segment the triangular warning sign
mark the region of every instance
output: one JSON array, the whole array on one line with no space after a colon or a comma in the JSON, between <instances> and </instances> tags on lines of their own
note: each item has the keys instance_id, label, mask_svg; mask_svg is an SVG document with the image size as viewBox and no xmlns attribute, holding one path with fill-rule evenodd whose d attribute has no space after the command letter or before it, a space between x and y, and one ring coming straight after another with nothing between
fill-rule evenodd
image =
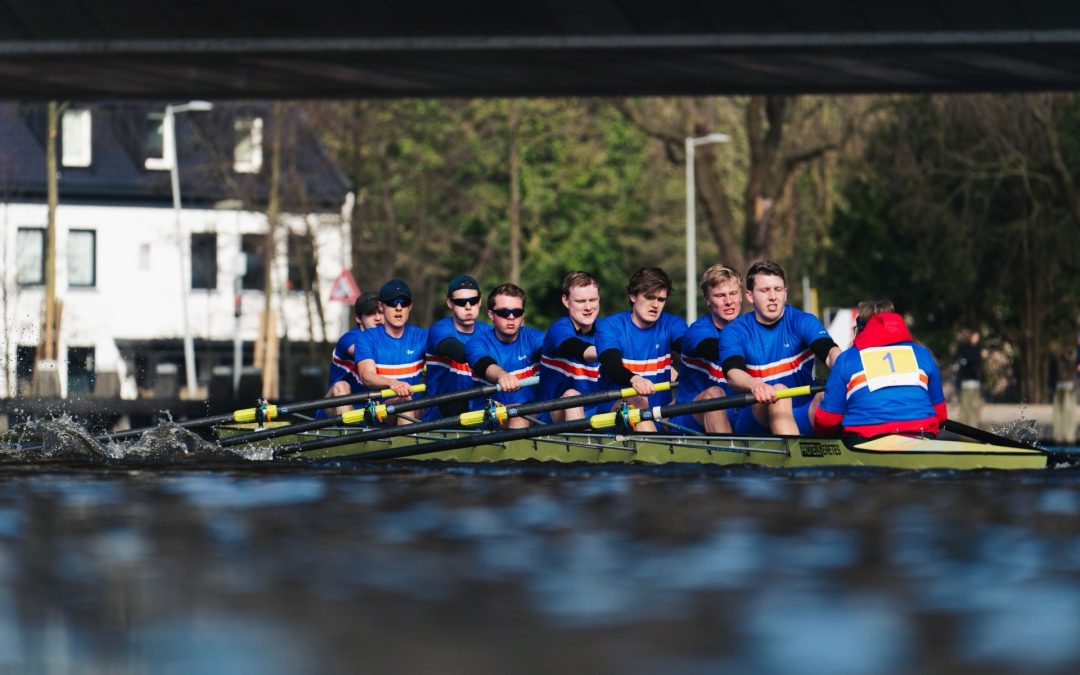
<instances>
[{"instance_id":1,"label":"triangular warning sign","mask_svg":"<svg viewBox=\"0 0 1080 675\"><path fill-rule=\"evenodd\" d=\"M329 296L329 301L337 301L352 304L360 296L360 291L353 277L348 269L343 269L332 285Z\"/></svg>"}]
</instances>

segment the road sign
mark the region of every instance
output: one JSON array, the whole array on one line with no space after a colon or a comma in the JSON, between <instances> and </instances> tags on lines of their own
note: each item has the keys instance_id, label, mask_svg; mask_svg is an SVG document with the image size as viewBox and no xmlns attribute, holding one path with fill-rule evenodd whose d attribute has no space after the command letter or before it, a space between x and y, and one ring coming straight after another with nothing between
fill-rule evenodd
<instances>
[{"instance_id":1,"label":"road sign","mask_svg":"<svg viewBox=\"0 0 1080 675\"><path fill-rule=\"evenodd\" d=\"M329 296L329 301L337 301L352 304L360 296L360 291L353 277L348 269L343 269L332 285Z\"/></svg>"}]
</instances>

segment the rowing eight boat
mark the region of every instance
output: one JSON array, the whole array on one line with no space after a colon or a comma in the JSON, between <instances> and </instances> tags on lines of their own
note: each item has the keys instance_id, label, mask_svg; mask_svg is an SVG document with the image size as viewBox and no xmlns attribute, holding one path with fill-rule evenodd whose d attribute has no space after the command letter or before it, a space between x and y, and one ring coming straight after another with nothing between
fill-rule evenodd
<instances>
[{"instance_id":1,"label":"rowing eight boat","mask_svg":"<svg viewBox=\"0 0 1080 675\"><path fill-rule=\"evenodd\" d=\"M408 459L454 462L490 462L523 461L601 463L614 462L655 464L678 463L710 465L754 465L779 468L831 467L871 467L910 470L941 469L969 470L974 469L1037 469L1047 467L1049 455L1039 450L967 441L918 438L890 435L849 446L838 438L710 435L681 436L652 434L623 435L590 433L562 434L497 443L487 442L484 433L470 430L455 430L424 433L299 452L297 457L313 460L347 457L363 461L364 455L395 448L407 453L409 447L447 439L471 438L469 447L412 456ZM314 433L283 436L272 442L289 445L349 433L346 428L327 428ZM219 435L224 437L253 431L251 423L218 426Z\"/></svg>"}]
</instances>

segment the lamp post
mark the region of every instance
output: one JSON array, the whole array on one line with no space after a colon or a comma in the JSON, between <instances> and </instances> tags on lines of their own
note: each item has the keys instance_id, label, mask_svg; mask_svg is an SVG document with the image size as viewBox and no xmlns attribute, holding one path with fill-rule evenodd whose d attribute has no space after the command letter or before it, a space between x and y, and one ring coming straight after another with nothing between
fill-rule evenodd
<instances>
[{"instance_id":1,"label":"lamp post","mask_svg":"<svg viewBox=\"0 0 1080 675\"><path fill-rule=\"evenodd\" d=\"M175 127L175 114L187 112L202 112L212 110L211 102L195 100L182 105L166 105L163 124L166 146L170 159L170 171L172 194L180 269L181 301L181 308L186 377L188 396L193 396L196 388L196 371L193 341L189 321L188 296L190 284L188 278L188 250L187 239L182 223Z\"/></svg>"},{"instance_id":2,"label":"lamp post","mask_svg":"<svg viewBox=\"0 0 1080 675\"><path fill-rule=\"evenodd\" d=\"M686 163L686 280L687 322L691 323L697 318L696 279L696 212L695 189L695 148L700 145L728 142L730 138L726 133L712 133L701 137L687 137L685 141Z\"/></svg>"}]
</instances>

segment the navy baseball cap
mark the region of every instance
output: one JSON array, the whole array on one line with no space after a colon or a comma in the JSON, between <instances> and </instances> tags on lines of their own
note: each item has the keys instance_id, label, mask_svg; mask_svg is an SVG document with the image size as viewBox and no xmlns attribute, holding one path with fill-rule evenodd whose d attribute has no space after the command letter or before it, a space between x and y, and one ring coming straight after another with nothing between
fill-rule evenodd
<instances>
[{"instance_id":1,"label":"navy baseball cap","mask_svg":"<svg viewBox=\"0 0 1080 675\"><path fill-rule=\"evenodd\" d=\"M465 274L459 274L452 278L448 285L447 295L450 296L456 291L461 290L480 290L479 285L473 276Z\"/></svg>"},{"instance_id":2,"label":"navy baseball cap","mask_svg":"<svg viewBox=\"0 0 1080 675\"><path fill-rule=\"evenodd\" d=\"M358 297L354 305L354 312L355 316L362 316L372 314L378 311L377 301L379 296L373 291L366 291Z\"/></svg>"},{"instance_id":3,"label":"navy baseball cap","mask_svg":"<svg viewBox=\"0 0 1080 675\"><path fill-rule=\"evenodd\" d=\"M396 298L403 297L412 300L411 291L406 283L402 279L394 278L385 283L381 288L379 292L378 299L384 303L388 303Z\"/></svg>"}]
</instances>

